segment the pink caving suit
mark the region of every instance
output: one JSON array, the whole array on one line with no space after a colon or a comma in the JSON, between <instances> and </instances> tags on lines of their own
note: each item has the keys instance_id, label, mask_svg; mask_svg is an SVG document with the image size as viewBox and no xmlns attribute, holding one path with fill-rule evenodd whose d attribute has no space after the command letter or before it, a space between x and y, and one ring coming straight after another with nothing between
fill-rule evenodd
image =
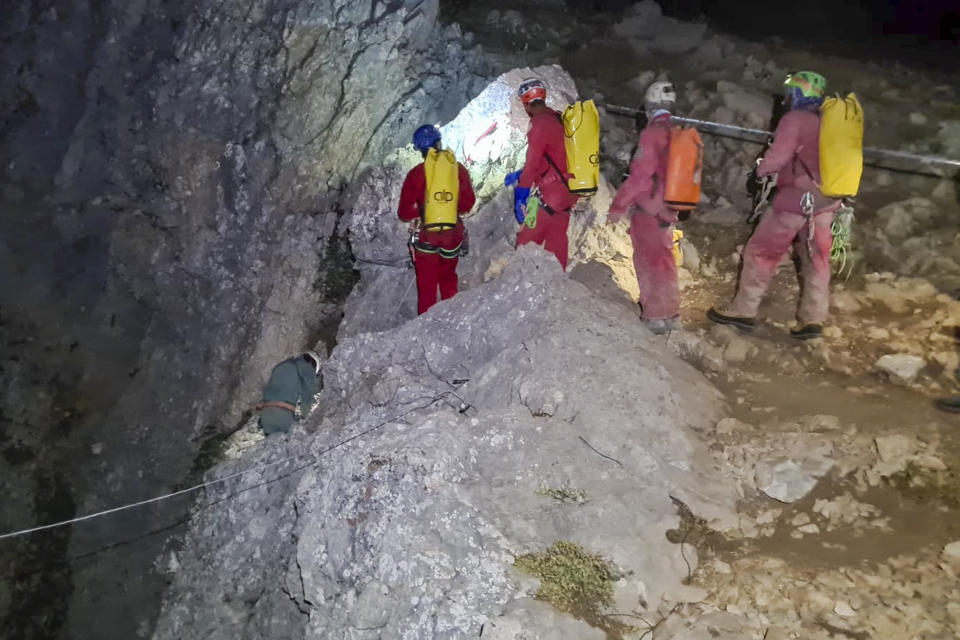
<instances>
[{"instance_id":1,"label":"pink caving suit","mask_svg":"<svg viewBox=\"0 0 960 640\"><path fill-rule=\"evenodd\" d=\"M786 113L777 127L773 142L757 170L760 176L778 173L777 191L771 207L764 215L744 250L738 291L728 312L739 317L756 317L760 303L782 258L796 238L801 264L802 289L797 317L801 324L821 324L827 319L829 304L831 229L834 214L841 205L840 201L824 197L817 186L820 181L819 152L820 119L817 112L797 109ZM813 197L812 214L805 215L801 201L806 192ZM809 233L813 224L812 241Z\"/></svg>"},{"instance_id":2,"label":"pink caving suit","mask_svg":"<svg viewBox=\"0 0 960 640\"><path fill-rule=\"evenodd\" d=\"M640 301L643 319L667 319L679 316L679 295L677 270L672 251L673 239L673 227L678 215L665 204L664 196L670 141L670 115L665 114L655 117L641 133L637 150L631 163L629 177L616 193L608 215L608 220L614 223L630 212L630 232L634 253L633 260L640 293Z\"/></svg>"}]
</instances>

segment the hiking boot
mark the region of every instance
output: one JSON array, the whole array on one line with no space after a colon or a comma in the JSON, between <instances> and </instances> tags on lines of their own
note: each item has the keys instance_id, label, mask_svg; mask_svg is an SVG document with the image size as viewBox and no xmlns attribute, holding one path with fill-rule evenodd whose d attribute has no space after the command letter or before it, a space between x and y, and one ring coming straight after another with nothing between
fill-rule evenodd
<instances>
[{"instance_id":1,"label":"hiking boot","mask_svg":"<svg viewBox=\"0 0 960 640\"><path fill-rule=\"evenodd\" d=\"M659 319L641 319L650 331L656 335L661 335L669 333L673 331L677 331L682 329L682 325L678 316L673 318Z\"/></svg>"},{"instance_id":2,"label":"hiking boot","mask_svg":"<svg viewBox=\"0 0 960 640\"><path fill-rule=\"evenodd\" d=\"M935 400L934 405L939 410L952 413L960 413L960 397L956 396L952 397L942 398Z\"/></svg>"},{"instance_id":3,"label":"hiking boot","mask_svg":"<svg viewBox=\"0 0 960 640\"><path fill-rule=\"evenodd\" d=\"M823 333L823 326L819 324L808 324L795 329L791 329L790 333L793 338L800 340L807 340L821 338Z\"/></svg>"},{"instance_id":4,"label":"hiking boot","mask_svg":"<svg viewBox=\"0 0 960 640\"><path fill-rule=\"evenodd\" d=\"M707 314L707 318L713 322L732 326L744 332L752 332L756 326L756 318L741 317L725 314L712 307Z\"/></svg>"}]
</instances>

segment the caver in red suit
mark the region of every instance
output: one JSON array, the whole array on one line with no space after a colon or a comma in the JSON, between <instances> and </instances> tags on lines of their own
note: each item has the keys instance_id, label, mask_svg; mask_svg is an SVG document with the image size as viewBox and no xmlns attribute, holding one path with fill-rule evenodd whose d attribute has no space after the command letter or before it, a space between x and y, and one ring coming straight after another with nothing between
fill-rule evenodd
<instances>
[{"instance_id":1,"label":"caver in red suit","mask_svg":"<svg viewBox=\"0 0 960 640\"><path fill-rule=\"evenodd\" d=\"M441 231L420 229L418 236L418 241L414 246L414 265L416 274L418 297L418 314L422 314L437 302L437 292L439 287L440 298L445 300L454 296L458 290L458 279L456 271L461 248L465 235L465 229L462 220L458 219L455 228ZM420 219L425 205L426 189L426 177L423 162L409 171L402 186L398 210L399 220L410 222ZM475 196L468 172L463 165L458 163L459 196L457 209L460 214L469 212L475 204ZM440 140L439 131L429 125L419 128L414 137L414 145L423 152L433 147L439 148Z\"/></svg>"},{"instance_id":2,"label":"caver in red suit","mask_svg":"<svg viewBox=\"0 0 960 640\"><path fill-rule=\"evenodd\" d=\"M539 244L555 255L565 271L568 261L568 229L571 211L580 198L567 189L568 179L564 130L560 114L545 104L545 90L542 84L535 84L535 79L522 84L520 96L526 111L530 117L530 125L525 163L517 183L517 191L539 188L541 203L533 229L523 225L518 233L516 241L517 246L531 243ZM524 91L523 87L532 87Z\"/></svg>"},{"instance_id":3,"label":"caver in red suit","mask_svg":"<svg viewBox=\"0 0 960 640\"><path fill-rule=\"evenodd\" d=\"M819 152L820 117L816 109L793 109L782 118L776 130L774 141L758 168L758 175L778 174L777 191L771 207L764 215L744 249L742 268L737 293L731 305L719 313L742 318L755 319L760 303L782 258L796 238L801 266L802 288L797 318L803 326L820 325L827 319L829 302L831 227L834 214L842 203L822 195L817 185L820 181Z\"/></svg>"},{"instance_id":4,"label":"caver in red suit","mask_svg":"<svg viewBox=\"0 0 960 640\"><path fill-rule=\"evenodd\" d=\"M665 204L664 196L670 141L670 113L659 109L641 133L636 152L630 166L629 177L617 192L609 211L608 222L617 222L625 215L630 214L630 232L634 253L633 260L639 288L642 317L648 323L673 319L679 315L679 293L676 263L673 254L673 227L678 215Z\"/></svg>"}]
</instances>

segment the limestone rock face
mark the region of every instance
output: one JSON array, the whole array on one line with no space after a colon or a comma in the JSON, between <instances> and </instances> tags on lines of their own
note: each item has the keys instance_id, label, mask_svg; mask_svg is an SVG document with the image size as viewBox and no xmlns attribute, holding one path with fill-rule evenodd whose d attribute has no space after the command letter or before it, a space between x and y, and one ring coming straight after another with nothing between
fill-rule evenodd
<instances>
[{"instance_id":1,"label":"limestone rock face","mask_svg":"<svg viewBox=\"0 0 960 640\"><path fill-rule=\"evenodd\" d=\"M513 556L547 549L555 540L570 540L606 557L623 577L614 588L642 594L651 611L666 593L679 593L688 570L679 550L664 534L678 522L670 495L705 517L732 523L732 488L711 478L707 455L689 427L702 428L718 418L719 394L693 369L676 359L623 306L602 300L562 272L553 257L532 246L512 253L500 276L394 329L344 338L325 367L320 408L303 429L284 439L272 440L212 476L302 453L318 457L298 477L255 488L217 505L218 491L198 513L161 616L155 640L179 638L185 633L210 638L294 637L325 639L331 628L372 637L453 638L477 635L482 625L504 637L577 637L577 622L548 608L521 603L537 588L512 569ZM587 498L582 504L564 503L537 493L543 486L582 488ZM297 460L263 472L263 480L303 466Z\"/></svg>"},{"instance_id":2,"label":"limestone rock face","mask_svg":"<svg viewBox=\"0 0 960 640\"><path fill-rule=\"evenodd\" d=\"M0 115L3 192L20 198L26 222L7 215L0 232L4 245L33 240L57 247L85 246L97 270L86 283L65 282L60 274L30 286L62 301L61 288L90 290L88 296L58 316L90 318L98 334L77 336L80 375L70 393L87 403L66 429L43 424L51 433L34 438L35 424L21 426L26 438L58 442L12 472L19 477L68 476L70 513L84 513L159 493L186 480L202 441L236 427L257 398L272 365L326 337L354 280L345 241L338 235L342 190L362 171L404 140L419 122L452 117L474 91L479 55L456 28L436 25L437 0L389 2L258 0L243 3L97 2L20 2L2 28ZM86 608L63 602L75 633L95 637L134 637L138 626L148 629L159 583L152 583L142 598L115 590L118 569L106 561L75 569ZM82 555L115 539L141 537L151 516L78 527L63 554ZM116 562L122 567L149 565L162 538L154 535ZM17 525L62 518L60 514L21 512L9 516ZM55 334L80 330L29 317ZM101 444L98 457L86 452L93 441ZM96 604L82 593L105 594ZM151 582L137 579L132 592ZM37 300L37 314L50 302Z\"/></svg>"}]
</instances>

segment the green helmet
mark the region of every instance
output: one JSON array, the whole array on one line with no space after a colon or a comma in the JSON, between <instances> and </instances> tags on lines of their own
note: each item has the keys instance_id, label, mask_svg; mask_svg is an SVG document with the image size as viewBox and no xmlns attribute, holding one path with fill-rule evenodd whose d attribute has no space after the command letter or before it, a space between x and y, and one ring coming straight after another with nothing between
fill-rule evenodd
<instances>
[{"instance_id":1,"label":"green helmet","mask_svg":"<svg viewBox=\"0 0 960 640\"><path fill-rule=\"evenodd\" d=\"M823 98L826 90L826 79L820 74L810 71L801 71L788 75L784 83L784 87L788 92L792 89L796 89L799 94L806 98Z\"/></svg>"}]
</instances>

